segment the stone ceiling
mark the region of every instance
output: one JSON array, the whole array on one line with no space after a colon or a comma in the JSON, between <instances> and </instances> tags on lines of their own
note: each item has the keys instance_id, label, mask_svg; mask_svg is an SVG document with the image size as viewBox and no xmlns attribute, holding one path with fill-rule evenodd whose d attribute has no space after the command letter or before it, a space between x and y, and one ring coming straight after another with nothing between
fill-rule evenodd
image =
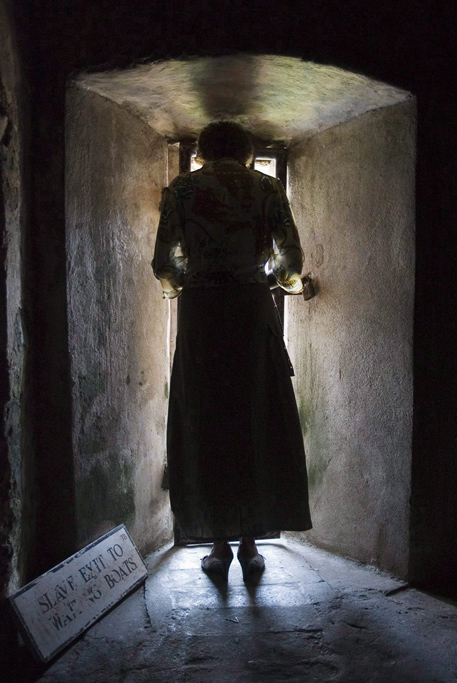
<instances>
[{"instance_id":1,"label":"stone ceiling","mask_svg":"<svg viewBox=\"0 0 457 683\"><path fill-rule=\"evenodd\" d=\"M97 93L127 108L145 121L159 133L172 140L197 136L206 123L216 119L230 119L238 121L257 136L269 139L291 141L339 124L377 108L394 105L412 97L408 92L358 74L334 67L282 56L240 54L232 56L195 58L164 61L139 65L127 70L82 74L76 79L79 86Z\"/></svg>"}]
</instances>

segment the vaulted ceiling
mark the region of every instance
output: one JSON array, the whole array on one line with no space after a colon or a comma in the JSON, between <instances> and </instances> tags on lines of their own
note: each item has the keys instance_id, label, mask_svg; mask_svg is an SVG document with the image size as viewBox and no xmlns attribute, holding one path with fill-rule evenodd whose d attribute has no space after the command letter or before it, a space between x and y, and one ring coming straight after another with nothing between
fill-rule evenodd
<instances>
[{"instance_id":1,"label":"vaulted ceiling","mask_svg":"<svg viewBox=\"0 0 457 683\"><path fill-rule=\"evenodd\" d=\"M303 61L298 58L269 55L238 54L233 56L193 58L164 61L139 65L126 70L83 74L77 78L78 86L95 92L127 108L144 120L159 133L172 140L196 136L207 123L216 119L231 119L239 122L260 138L290 141L310 135L358 116L370 110L396 104L410 98L411 94L398 88L340 68Z\"/></svg>"}]
</instances>

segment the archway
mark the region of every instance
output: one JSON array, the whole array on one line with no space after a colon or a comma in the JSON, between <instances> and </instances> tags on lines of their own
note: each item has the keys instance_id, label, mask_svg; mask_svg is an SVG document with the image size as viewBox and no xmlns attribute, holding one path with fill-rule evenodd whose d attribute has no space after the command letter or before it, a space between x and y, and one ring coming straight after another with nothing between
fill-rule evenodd
<instances>
[{"instance_id":1,"label":"archway","mask_svg":"<svg viewBox=\"0 0 457 683\"><path fill-rule=\"evenodd\" d=\"M143 552L158 546L172 534L166 493L162 491L167 384L166 328L168 311L150 271L161 188L177 173L177 155L168 143L194 137L209 120L222 117L236 119L260 138L287 142L289 150L289 192L307 257L304 267L319 276L320 296L313 301L287 300L287 335L296 370L296 388L308 455L314 525L311 537L317 544L405 576L407 566L412 412L412 325L414 265L414 99L409 93L351 72L286 57L241 55L155 63L113 73L83 74L71 84L68 95L67 194L67 229L69 328L72 361L77 512L79 539L81 545L114 524L125 521Z\"/></svg>"}]
</instances>

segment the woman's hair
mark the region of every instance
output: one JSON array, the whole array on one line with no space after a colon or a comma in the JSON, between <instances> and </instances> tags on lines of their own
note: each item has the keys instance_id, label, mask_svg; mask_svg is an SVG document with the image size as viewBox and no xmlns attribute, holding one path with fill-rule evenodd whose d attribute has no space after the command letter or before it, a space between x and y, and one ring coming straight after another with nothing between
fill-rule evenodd
<instances>
[{"instance_id":1,"label":"woman's hair","mask_svg":"<svg viewBox=\"0 0 457 683\"><path fill-rule=\"evenodd\" d=\"M253 147L250 134L238 124L230 121L211 122L204 128L200 134L198 141L198 157L206 161L212 161L222 158L227 157L235 159L245 165L253 155Z\"/></svg>"}]
</instances>

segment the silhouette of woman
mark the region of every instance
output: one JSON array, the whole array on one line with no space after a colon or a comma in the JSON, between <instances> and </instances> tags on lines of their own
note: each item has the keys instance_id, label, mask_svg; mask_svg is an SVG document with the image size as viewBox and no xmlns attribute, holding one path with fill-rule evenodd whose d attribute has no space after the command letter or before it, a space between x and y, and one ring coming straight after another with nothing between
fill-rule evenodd
<instances>
[{"instance_id":1,"label":"silhouette of woman","mask_svg":"<svg viewBox=\"0 0 457 683\"><path fill-rule=\"evenodd\" d=\"M255 540L273 530L306 530L311 528L303 438L286 355L264 266L268 261L277 284L289 292L300 294L303 255L289 203L280 181L247 167L254 150L248 133L234 122L222 121L209 124L200 134L198 145L204 164L200 170L181 174L163 192L160 221L152 266L155 275L161 282L165 298L180 296L177 339L170 387L167 444L171 508L188 538L214 542L210 555L202 559L203 571L221 574L226 580L233 554L228 541L240 539L238 554L245 582L264 569L264 559L258 552Z\"/></svg>"}]
</instances>

